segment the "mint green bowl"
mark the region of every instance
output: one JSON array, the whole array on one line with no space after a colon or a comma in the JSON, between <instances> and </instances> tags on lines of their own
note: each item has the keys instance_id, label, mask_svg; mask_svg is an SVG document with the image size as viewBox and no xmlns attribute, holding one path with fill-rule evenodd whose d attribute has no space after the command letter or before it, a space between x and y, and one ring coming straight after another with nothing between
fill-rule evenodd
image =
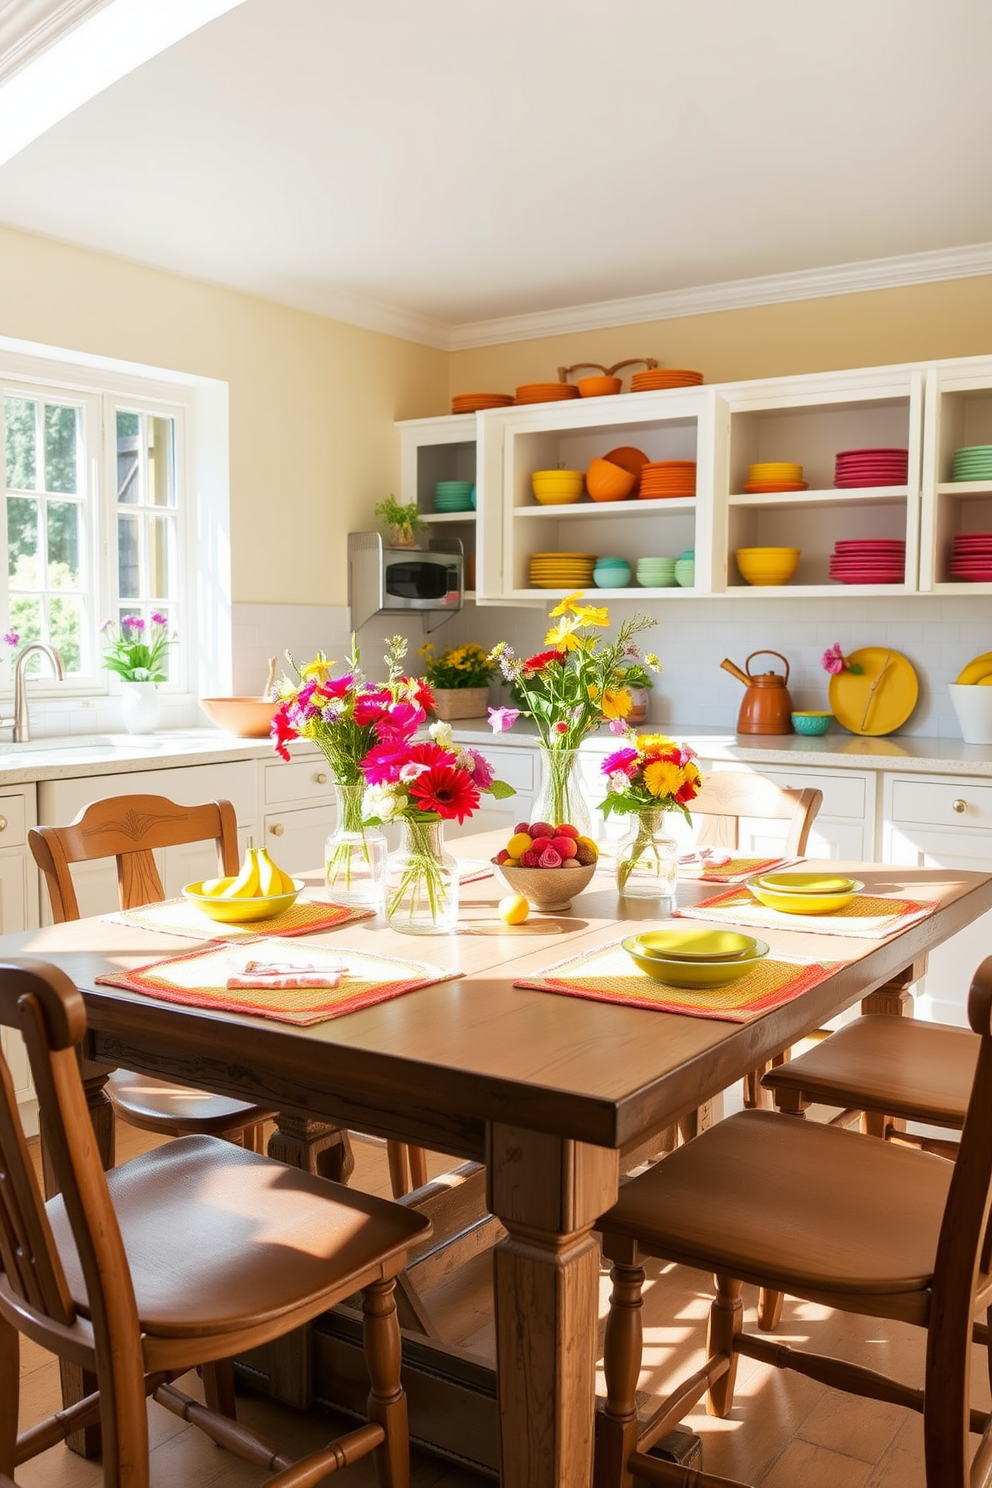
<instances>
[{"instance_id":1,"label":"mint green bowl","mask_svg":"<svg viewBox=\"0 0 992 1488\"><path fill-rule=\"evenodd\" d=\"M820 736L826 734L832 725L834 715L829 711L794 711L791 715L791 719L794 730L798 734L809 736Z\"/></svg>"}]
</instances>

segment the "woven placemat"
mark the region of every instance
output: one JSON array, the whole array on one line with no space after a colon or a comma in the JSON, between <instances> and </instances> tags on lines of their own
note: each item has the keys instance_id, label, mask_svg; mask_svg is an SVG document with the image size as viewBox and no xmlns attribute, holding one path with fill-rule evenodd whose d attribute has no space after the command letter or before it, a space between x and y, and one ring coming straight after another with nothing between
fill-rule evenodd
<instances>
[{"instance_id":1,"label":"woven placemat","mask_svg":"<svg viewBox=\"0 0 992 1488\"><path fill-rule=\"evenodd\" d=\"M707 863L680 865L678 871L679 877L703 882L731 884L741 882L759 873L782 868L797 861L791 858L772 858L734 857L722 864L711 864Z\"/></svg>"},{"instance_id":2,"label":"woven placemat","mask_svg":"<svg viewBox=\"0 0 992 1488\"><path fill-rule=\"evenodd\" d=\"M382 1002L446 979L456 974L441 966L380 956L337 945L332 953L321 945L301 942L290 951L279 938L236 945L214 945L128 971L101 974L96 982L136 992L158 1000L226 1012L247 1013L300 1026L311 1025ZM338 988L227 990L227 978L244 973L246 961L270 958L284 963L293 956L319 970L322 961L336 970L343 963L345 971Z\"/></svg>"},{"instance_id":3,"label":"woven placemat","mask_svg":"<svg viewBox=\"0 0 992 1488\"><path fill-rule=\"evenodd\" d=\"M292 937L339 927L374 915L374 910L347 906L301 897L288 910L272 918L241 923L226 923L213 920L183 897L103 916L106 920L198 940L248 941L275 935Z\"/></svg>"},{"instance_id":4,"label":"woven placemat","mask_svg":"<svg viewBox=\"0 0 992 1488\"><path fill-rule=\"evenodd\" d=\"M859 894L844 908L825 915L805 915L784 913L761 904L745 889L736 888L690 907L677 908L674 915L765 929L781 929L873 939L881 939L930 915L938 906L936 901L920 902L902 898Z\"/></svg>"},{"instance_id":5,"label":"woven placemat","mask_svg":"<svg viewBox=\"0 0 992 1488\"><path fill-rule=\"evenodd\" d=\"M723 987L696 990L676 987L653 979L639 971L618 942L569 959L531 977L518 980L513 986L594 1000L736 1023L747 1023L802 994L830 975L830 964L767 958L743 977Z\"/></svg>"}]
</instances>

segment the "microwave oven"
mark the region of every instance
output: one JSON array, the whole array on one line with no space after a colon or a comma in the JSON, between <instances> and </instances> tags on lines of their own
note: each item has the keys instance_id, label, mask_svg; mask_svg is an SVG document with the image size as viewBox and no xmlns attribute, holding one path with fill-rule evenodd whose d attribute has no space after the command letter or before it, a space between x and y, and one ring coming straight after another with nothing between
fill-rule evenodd
<instances>
[{"instance_id":1,"label":"microwave oven","mask_svg":"<svg viewBox=\"0 0 992 1488\"><path fill-rule=\"evenodd\" d=\"M464 584L464 562L460 539L435 539L429 549L404 549L388 547L378 532L361 532L348 535L349 601L352 629L357 629L375 614L402 611L421 612L425 617L425 628L434 628L426 618L432 616L435 624L462 609Z\"/></svg>"}]
</instances>

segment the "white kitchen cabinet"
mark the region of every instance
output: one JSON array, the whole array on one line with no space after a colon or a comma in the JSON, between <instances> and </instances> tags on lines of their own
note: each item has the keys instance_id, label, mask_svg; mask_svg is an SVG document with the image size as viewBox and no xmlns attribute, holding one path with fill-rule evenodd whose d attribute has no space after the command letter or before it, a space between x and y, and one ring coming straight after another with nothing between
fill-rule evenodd
<instances>
[{"instance_id":1,"label":"white kitchen cabinet","mask_svg":"<svg viewBox=\"0 0 992 1488\"><path fill-rule=\"evenodd\" d=\"M514 788L517 794L502 800L483 794L481 808L462 824L449 823L445 824L445 838L453 838L491 829L506 829L508 836L517 822L527 818L537 789L537 774L539 767L536 743L532 748L503 747L486 744L481 751L494 770L497 778Z\"/></svg>"},{"instance_id":2,"label":"white kitchen cabinet","mask_svg":"<svg viewBox=\"0 0 992 1488\"><path fill-rule=\"evenodd\" d=\"M230 799L236 812L242 851L249 837L257 837L257 762L246 760L42 781L38 783L38 813L41 824L62 824L70 822L92 800L135 794L162 795L180 804L191 805L218 799ZM167 896L179 895L184 884L216 874L216 853L209 842L166 849L155 854ZM112 862L102 861L76 865L72 873L82 916L111 912L118 907L116 872ZM45 894L42 901L43 922L51 923L50 908Z\"/></svg>"},{"instance_id":3,"label":"white kitchen cabinet","mask_svg":"<svg viewBox=\"0 0 992 1488\"><path fill-rule=\"evenodd\" d=\"M806 852L807 857L871 862L875 857L875 776L874 772L839 769L815 769L700 761L704 774L711 770L750 770L785 787L798 790L819 789L824 794L820 810L813 824ZM749 854L781 851L787 828L787 823L744 818L740 824L741 845Z\"/></svg>"},{"instance_id":4,"label":"white kitchen cabinet","mask_svg":"<svg viewBox=\"0 0 992 1488\"><path fill-rule=\"evenodd\" d=\"M323 864L326 838L333 829L337 818L336 796L329 768L321 755L315 754L285 762L267 761L261 765L262 789L262 842L283 870L294 875Z\"/></svg>"},{"instance_id":5,"label":"white kitchen cabinet","mask_svg":"<svg viewBox=\"0 0 992 1488\"><path fill-rule=\"evenodd\" d=\"M435 485L442 480L477 481L477 423L475 414L462 415L404 421L397 424L400 436L400 498L403 504L416 504L429 529L428 540L453 537L461 541L465 558L465 598L475 599L477 566L480 545L475 511L463 513L437 513L434 508Z\"/></svg>"},{"instance_id":6,"label":"white kitchen cabinet","mask_svg":"<svg viewBox=\"0 0 992 1488\"><path fill-rule=\"evenodd\" d=\"M930 369L927 382L924 444L920 590L954 594L992 594L992 584L954 581L948 576L954 538L960 534L992 531L992 481L952 481L954 451L965 446L992 444L992 359L976 359L944 363Z\"/></svg>"},{"instance_id":7,"label":"white kitchen cabinet","mask_svg":"<svg viewBox=\"0 0 992 1488\"><path fill-rule=\"evenodd\" d=\"M27 844L27 831L36 824L36 788L33 784L0 792L0 933L12 933L26 929L38 923L38 875ZM1 1028L0 1042L11 1073L16 1097L30 1133L37 1131L37 1110L26 1051L20 1036L15 1030Z\"/></svg>"},{"instance_id":8,"label":"white kitchen cabinet","mask_svg":"<svg viewBox=\"0 0 992 1488\"><path fill-rule=\"evenodd\" d=\"M992 783L971 778L887 774L883 789L883 860L891 863L989 872L992 868ZM967 992L975 969L992 950L992 912L988 912L930 953L927 974L920 984L919 1015L938 1021L967 1025L966 1008Z\"/></svg>"}]
</instances>

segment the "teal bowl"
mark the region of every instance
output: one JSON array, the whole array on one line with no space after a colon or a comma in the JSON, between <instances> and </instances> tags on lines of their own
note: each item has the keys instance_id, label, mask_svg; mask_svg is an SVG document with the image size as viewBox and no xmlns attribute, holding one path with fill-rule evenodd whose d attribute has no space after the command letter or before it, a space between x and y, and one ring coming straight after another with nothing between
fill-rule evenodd
<instances>
[{"instance_id":1,"label":"teal bowl","mask_svg":"<svg viewBox=\"0 0 992 1488\"><path fill-rule=\"evenodd\" d=\"M791 719L794 730L798 734L809 736L820 736L826 734L832 725L834 715L828 711L799 711L791 713Z\"/></svg>"}]
</instances>

